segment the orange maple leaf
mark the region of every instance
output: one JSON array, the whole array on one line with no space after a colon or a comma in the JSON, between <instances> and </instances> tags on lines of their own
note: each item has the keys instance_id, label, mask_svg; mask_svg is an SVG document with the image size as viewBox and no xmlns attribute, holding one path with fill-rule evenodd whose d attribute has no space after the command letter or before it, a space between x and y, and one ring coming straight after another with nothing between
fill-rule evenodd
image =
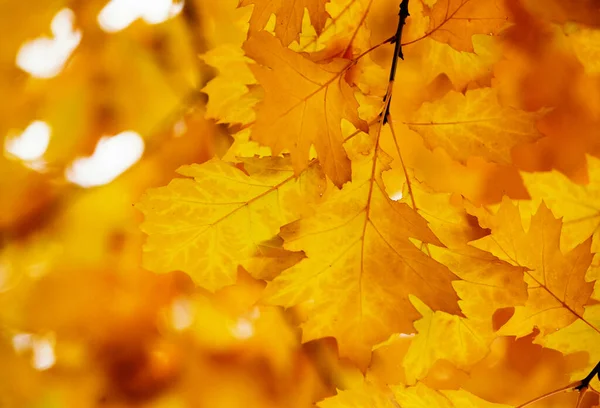
<instances>
[{"instance_id":1,"label":"orange maple leaf","mask_svg":"<svg viewBox=\"0 0 600 408\"><path fill-rule=\"evenodd\" d=\"M483 88L468 91L464 94L455 91L451 91L437 101L424 103L421 107L406 124L413 130L420 134L430 148L442 147L456 160L464 161L473 156L478 156L502 164L511 164L511 149L518 144L533 141L543 136L536 128L536 122L542 113L532 113L509 107L502 106L499 102L497 92L492 88Z\"/></svg>"},{"instance_id":2,"label":"orange maple leaf","mask_svg":"<svg viewBox=\"0 0 600 408\"><path fill-rule=\"evenodd\" d=\"M271 147L275 156L285 149L290 151L296 173L305 168L308 162L310 147L314 144L318 156L326 174L339 188L351 178L350 162L344 149L341 123L343 119L350 121L354 126L363 130L367 129L367 123L358 117L358 105L350 86L344 79L344 73L350 64L348 60L336 59L324 64L317 64L299 54L281 46L278 40L267 32L259 32L246 41L244 48L248 56L255 60L259 65L251 65L252 72L265 90L265 100L258 105L257 118L252 130L251 137L257 141Z\"/></svg>"},{"instance_id":3,"label":"orange maple leaf","mask_svg":"<svg viewBox=\"0 0 600 408\"><path fill-rule=\"evenodd\" d=\"M247 159L246 173L228 163L215 159L201 165L183 166L177 171L188 178L175 178L167 186L149 190L137 206L146 216L141 229L149 235L144 250L144 264L148 269L158 272L181 270L189 274L199 286L212 290L234 283L237 275L238 265L244 265L255 277L266 278L270 273L263 269L283 268L298 260L298 256L285 257L272 239L282 226L298 218L309 201L308 196L318 197L322 192L320 188L323 175L317 166L312 166L297 179L285 158L263 158L259 159Z\"/></svg>"},{"instance_id":4,"label":"orange maple leaf","mask_svg":"<svg viewBox=\"0 0 600 408\"><path fill-rule=\"evenodd\" d=\"M429 27L429 36L438 41L448 44L457 50L473 52L472 35L477 34L495 34L506 24L508 17L503 0L437 0L431 7L424 1L424 14L430 18Z\"/></svg>"},{"instance_id":5,"label":"orange maple leaf","mask_svg":"<svg viewBox=\"0 0 600 408\"><path fill-rule=\"evenodd\" d=\"M555 218L545 204L541 204L536 214L532 216L528 232L524 231L521 221L522 216L517 206L505 198L496 215L490 216L482 212L477 215L481 221L492 229L492 234L472 243L478 247L490 251L499 257L513 264L528 268L525 275L528 286L528 299L524 306L516 306L514 316L499 330L500 334L522 337L529 334L536 328L541 332L535 341L547 347L567 353L586 351L590 353L588 365L571 374L573 379L581 379L597 362L600 357L600 351L597 346L600 341L600 305L591 297L594 287L594 282L586 281L585 276L592 259L590 238L563 255L559 246L563 221Z\"/></svg>"},{"instance_id":6,"label":"orange maple leaf","mask_svg":"<svg viewBox=\"0 0 600 408\"><path fill-rule=\"evenodd\" d=\"M543 202L536 214L532 216L529 230L525 232L521 223L521 215L517 206L505 199L499 209L497 214L488 218L484 215L478 216L491 226L492 234L471 243L513 264L527 268L526 276L528 285L529 299L524 306L516 308L515 315L501 328L502 333L523 336L527 335L536 327L544 334L567 326L578 319L583 319L584 307L588 302L593 291L593 282L586 282L585 275L592 259L590 238L564 255L559 247L562 225L562 221L555 218Z\"/></svg>"},{"instance_id":7,"label":"orange maple leaf","mask_svg":"<svg viewBox=\"0 0 600 408\"><path fill-rule=\"evenodd\" d=\"M249 31L250 33L262 30L266 25L271 15L275 14L276 18L275 33L286 47L295 40L299 40L299 35L302 30L302 20L304 12L307 8L311 22L317 33L321 33L329 16L324 5L330 0L296 0L292 1L286 0L240 0L239 7L250 5L254 5L251 18Z\"/></svg>"},{"instance_id":8,"label":"orange maple leaf","mask_svg":"<svg viewBox=\"0 0 600 408\"><path fill-rule=\"evenodd\" d=\"M396 400L402 408L502 408L511 408L507 405L491 403L463 389L455 390L439 390L433 389L422 383L418 383L414 386L409 387L399 386L391 386Z\"/></svg>"},{"instance_id":9,"label":"orange maple leaf","mask_svg":"<svg viewBox=\"0 0 600 408\"><path fill-rule=\"evenodd\" d=\"M283 227L280 234L284 238L286 250L304 250L307 257L274 279L265 289L265 299L268 303L289 307L306 302L310 309L309 317L303 325L303 339L307 341L317 338L332 336L337 339L341 356L347 356L364 368L368 362L372 346L396 332L413 332L413 322L421 316L409 300L409 295L416 296L433 309L459 314L458 300L451 283L456 277L448 268L429 257L412 243L409 238L440 245L439 241L429 229L425 220L406 204L393 201L388 197L380 173L389 169L390 157L376 147L369 160L354 161L353 180L340 190L332 189L313 216L304 218Z\"/></svg>"}]
</instances>

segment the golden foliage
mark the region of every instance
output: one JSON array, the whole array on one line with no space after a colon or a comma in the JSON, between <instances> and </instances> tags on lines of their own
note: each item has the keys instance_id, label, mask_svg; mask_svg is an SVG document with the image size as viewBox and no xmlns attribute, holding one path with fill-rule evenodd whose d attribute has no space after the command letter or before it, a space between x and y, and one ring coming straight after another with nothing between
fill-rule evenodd
<instances>
[{"instance_id":1,"label":"golden foliage","mask_svg":"<svg viewBox=\"0 0 600 408\"><path fill-rule=\"evenodd\" d=\"M181 407L460 408L593 408L600 400L600 147L598 140L600 125L600 11L594 1L522 0L197 0L131 3L126 11L119 0L10 2L0 5L0 21L8 32L0 41L0 142L0 407L177 408ZM65 40L62 51L49 45Z\"/></svg>"}]
</instances>

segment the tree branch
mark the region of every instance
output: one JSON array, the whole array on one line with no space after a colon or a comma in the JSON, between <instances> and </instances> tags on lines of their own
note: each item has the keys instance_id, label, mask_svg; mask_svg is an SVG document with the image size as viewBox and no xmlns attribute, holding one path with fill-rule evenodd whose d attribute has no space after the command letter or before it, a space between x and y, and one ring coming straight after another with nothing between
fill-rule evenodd
<instances>
[{"instance_id":1,"label":"tree branch","mask_svg":"<svg viewBox=\"0 0 600 408\"><path fill-rule=\"evenodd\" d=\"M592 370L585 378L581 380L580 384L578 386L574 387L574 390L576 390L580 391L588 388L590 383L594 377L594 376L598 376L599 381L600 379L600 362L598 362L598 363Z\"/></svg>"},{"instance_id":2,"label":"tree branch","mask_svg":"<svg viewBox=\"0 0 600 408\"><path fill-rule=\"evenodd\" d=\"M397 68L398 59L404 59L402 48L402 35L403 29L406 23L406 20L409 16L408 5L410 0L402 0L400 5L398 27L397 25L397 30L393 38L395 45L394 54L390 71L389 80L390 85L394 82ZM384 113L383 124L387 124L390 102L388 99L387 106ZM384 99L388 98L391 99L391 86Z\"/></svg>"}]
</instances>

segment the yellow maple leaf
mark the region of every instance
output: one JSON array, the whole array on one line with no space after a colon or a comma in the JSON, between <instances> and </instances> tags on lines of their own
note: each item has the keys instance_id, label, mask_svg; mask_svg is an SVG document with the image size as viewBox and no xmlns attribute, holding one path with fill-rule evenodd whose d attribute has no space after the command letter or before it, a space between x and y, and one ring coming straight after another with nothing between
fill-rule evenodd
<instances>
[{"instance_id":1,"label":"yellow maple leaf","mask_svg":"<svg viewBox=\"0 0 600 408\"><path fill-rule=\"evenodd\" d=\"M430 36L438 41L447 43L459 51L473 51L471 36L475 34L481 34L492 35L497 33L507 24L508 16L503 1L499 0L436 0L431 7L428 1L424 2L424 15L430 18L429 28Z\"/></svg>"},{"instance_id":2,"label":"yellow maple leaf","mask_svg":"<svg viewBox=\"0 0 600 408\"><path fill-rule=\"evenodd\" d=\"M422 383L410 387L396 386L391 387L397 402L404 408L500 408L511 408L507 405L490 403L462 389L458 390L435 390L428 387Z\"/></svg>"},{"instance_id":3,"label":"yellow maple leaf","mask_svg":"<svg viewBox=\"0 0 600 408\"><path fill-rule=\"evenodd\" d=\"M330 0L297 0L293 1L281 0L240 0L239 7L254 5L250 21L250 32L263 30L272 14L276 15L275 32L277 36L286 47L295 40L299 40L299 35L302 30L302 21L304 14L304 10L307 9L310 17L311 22L317 33L321 33L329 16L324 5Z\"/></svg>"},{"instance_id":4,"label":"yellow maple leaf","mask_svg":"<svg viewBox=\"0 0 600 408\"><path fill-rule=\"evenodd\" d=\"M269 147L261 145L255 141L250 140L250 129L245 129L233 135L233 142L229 147L222 159L233 163L238 162L243 158L258 157L266 157L271 156L271 150Z\"/></svg>"},{"instance_id":5,"label":"yellow maple leaf","mask_svg":"<svg viewBox=\"0 0 600 408\"><path fill-rule=\"evenodd\" d=\"M458 51L447 45L426 37L414 45L420 52L414 56L411 49L411 58L420 57L420 68L419 73L428 84L442 73L446 74L454 86L456 90L463 90L472 82L488 84L492 75L492 65L498 61L501 55L498 41L493 37L481 35L474 35L473 40L474 52Z\"/></svg>"},{"instance_id":6,"label":"yellow maple leaf","mask_svg":"<svg viewBox=\"0 0 600 408\"><path fill-rule=\"evenodd\" d=\"M582 380L600 360L600 333L600 305L586 306L582 317L563 329L548 334L539 341L543 346L557 350L565 354L572 354L584 352L588 353L588 361L586 365L570 373L570 377L572 381Z\"/></svg>"},{"instance_id":7,"label":"yellow maple leaf","mask_svg":"<svg viewBox=\"0 0 600 408\"><path fill-rule=\"evenodd\" d=\"M591 325L584 317L584 307L588 302L593 290L593 282L585 282L585 275L592 259L590 251L591 240L586 241L564 255L560 250L559 244L562 222L554 217L542 202L536 214L532 216L529 229L526 233L522 227L520 209L505 198L496 214L487 221L491 223L492 234L471 244L488 251L514 265L527 267L526 278L529 296L525 305L516 307L514 315L500 330L501 334L522 337L530 334L535 327L541 332L542 336L567 326L578 320Z\"/></svg>"},{"instance_id":8,"label":"yellow maple leaf","mask_svg":"<svg viewBox=\"0 0 600 408\"><path fill-rule=\"evenodd\" d=\"M235 46L227 44L213 49L202 56L205 62L219 70L219 74L209 82L202 90L209 98L206 107L206 117L216 119L217 123L242 124L247 124L253 121L255 117L253 107L259 100L258 96L250 92L249 86L257 83L247 65L251 60L243 55L243 51Z\"/></svg>"},{"instance_id":9,"label":"yellow maple leaf","mask_svg":"<svg viewBox=\"0 0 600 408\"><path fill-rule=\"evenodd\" d=\"M403 360L407 384L412 384L426 376L429 370L438 359L446 359L460 368L465 368L483 358L489 351L488 346L491 341L490 337L471 329L468 320L439 311L434 312L420 301L414 301L413 303L423 318L414 323L418 333L414 338Z\"/></svg>"},{"instance_id":10,"label":"yellow maple leaf","mask_svg":"<svg viewBox=\"0 0 600 408\"><path fill-rule=\"evenodd\" d=\"M437 360L444 359L464 371L486 355L492 342L497 336L493 326L492 316L500 308L522 305L527 298L526 286L522 278L524 268L511 265L486 252L468 246L466 242L483 237L486 232L473 222L473 217L467 213L459 200L451 200L451 195L431 192L425 186L415 180L411 180L412 187L411 191L418 206L418 211L429 223L429 227L447 247L428 246L427 250L435 260L445 265L461 279L452 283L460 299L459 304L465 317L455 316L439 311L434 312L426 306L417 301L412 301L423 318L415 322L416 334L403 361L407 384L424 378Z\"/></svg>"},{"instance_id":11,"label":"yellow maple leaf","mask_svg":"<svg viewBox=\"0 0 600 408\"><path fill-rule=\"evenodd\" d=\"M264 31L251 36L244 46L247 55L259 64L250 66L254 75L265 90L265 99L258 106L256 123L253 125L251 137L259 142L272 148L275 155L286 149L290 151L294 168L298 172L305 168L308 162L310 148L313 143L325 172L338 187L350 180L351 173L350 162L343 147L343 138L341 128L341 119L346 119L359 129L366 130L366 123L358 117L358 106L351 87L344 79L344 73L350 62L340 58L324 64L317 64L299 54L281 46L276 38Z\"/></svg>"},{"instance_id":12,"label":"yellow maple leaf","mask_svg":"<svg viewBox=\"0 0 600 408\"><path fill-rule=\"evenodd\" d=\"M489 351L489 346L498 335L493 326L493 315L498 309L525 304L527 297L526 288L522 278L523 268L518 268L499 260L490 254L473 248L449 249L430 246L429 250L434 259L445 265L462 280L452 283L460 299L459 304L465 317L455 316L439 311L434 312L424 305L416 305L423 318L415 323L415 327L418 331L403 361L408 384L424 378L436 361L442 359L450 362L459 369L466 370L486 356Z\"/></svg>"},{"instance_id":13,"label":"yellow maple leaf","mask_svg":"<svg viewBox=\"0 0 600 408\"><path fill-rule=\"evenodd\" d=\"M440 245L439 241L428 228L425 220L406 204L392 201L387 195L380 172L389 168L389 157L379 150L367 160L354 162L353 181L340 190L331 190L313 216L302 219L283 227L280 235L284 238L286 250L304 250L308 257L270 282L265 291L265 300L270 303L289 307L306 302L310 309L308 320L303 324L303 339L307 341L317 338L332 336L337 339L341 356L348 356L364 368L370 357L371 347L396 332L412 332L412 322L420 316L409 300L409 295L415 295L433 309L459 313L451 283L455 277L445 266L434 261L409 241L409 237Z\"/></svg>"},{"instance_id":14,"label":"yellow maple leaf","mask_svg":"<svg viewBox=\"0 0 600 408\"><path fill-rule=\"evenodd\" d=\"M137 206L146 216L141 228L148 236L144 251L144 264L148 269L158 272L181 270L189 274L199 286L212 290L234 283L238 265L243 265L262 278L263 271L255 271L251 266L264 251L264 242L272 239L278 232L280 227L308 213L311 200L316 198L322 193L323 177L318 165L312 165L297 179L285 158L265 158L246 161L246 173L228 163L214 159L204 164L181 167L178 172L187 178L174 179L167 186L149 190Z\"/></svg>"},{"instance_id":15,"label":"yellow maple leaf","mask_svg":"<svg viewBox=\"0 0 600 408\"><path fill-rule=\"evenodd\" d=\"M521 172L523 179L529 193L536 203L542 200L557 214L561 215L563 219L563 224L561 240L561 248L570 249L583 242L593 233L592 251L597 252L600 248L600 160L594 157L588 156L588 165L589 183L583 185L577 184L558 171L534 173Z\"/></svg>"},{"instance_id":16,"label":"yellow maple leaf","mask_svg":"<svg viewBox=\"0 0 600 408\"><path fill-rule=\"evenodd\" d=\"M566 34L578 58L583 65L587 74L591 75L600 74L600 30L588 28L584 26L580 27L572 27Z\"/></svg>"},{"instance_id":17,"label":"yellow maple leaf","mask_svg":"<svg viewBox=\"0 0 600 408\"><path fill-rule=\"evenodd\" d=\"M381 390L370 384L365 382L359 386L346 390L338 390L337 395L325 399L316 404L318 408L363 408L367 407L372 408L397 408L392 395L388 395Z\"/></svg>"},{"instance_id":18,"label":"yellow maple leaf","mask_svg":"<svg viewBox=\"0 0 600 408\"><path fill-rule=\"evenodd\" d=\"M421 107L406 124L413 130L419 133L430 148L442 147L455 159L464 161L471 156L479 156L488 160L503 164L511 163L511 149L518 144L533 141L542 136L536 128L536 122L541 114L522 111L517 109L500 105L496 91L492 88L482 88L468 91L464 94L454 91L449 92L442 98L434 102L424 103Z\"/></svg>"}]
</instances>

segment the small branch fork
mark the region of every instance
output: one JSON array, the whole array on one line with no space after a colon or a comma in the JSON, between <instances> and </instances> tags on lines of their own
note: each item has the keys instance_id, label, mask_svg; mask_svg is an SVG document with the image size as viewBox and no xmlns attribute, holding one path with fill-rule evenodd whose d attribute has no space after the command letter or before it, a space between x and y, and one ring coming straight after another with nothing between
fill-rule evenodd
<instances>
[{"instance_id":1,"label":"small branch fork","mask_svg":"<svg viewBox=\"0 0 600 408\"><path fill-rule=\"evenodd\" d=\"M406 23L406 20L409 16L409 12L408 8L409 0L402 0L400 5L398 26L395 35L390 40L390 42L395 44L394 54L390 71L388 89L384 98L386 107L383 113L383 124L387 124L392 91L392 86L394 82L399 58L403 60L404 58L401 41L403 29Z\"/></svg>"},{"instance_id":2,"label":"small branch fork","mask_svg":"<svg viewBox=\"0 0 600 408\"><path fill-rule=\"evenodd\" d=\"M580 394L577 400L577 404L575 408L579 408L583 399L584 395L590 390L590 383L596 375L600 381L600 361L584 379L568 385L562 388L552 391L518 406L517 408L524 408L529 406L537 402L547 398L551 396L559 394L564 392L575 391L579 392ZM600 393L592 388L591 391L600 395Z\"/></svg>"}]
</instances>

